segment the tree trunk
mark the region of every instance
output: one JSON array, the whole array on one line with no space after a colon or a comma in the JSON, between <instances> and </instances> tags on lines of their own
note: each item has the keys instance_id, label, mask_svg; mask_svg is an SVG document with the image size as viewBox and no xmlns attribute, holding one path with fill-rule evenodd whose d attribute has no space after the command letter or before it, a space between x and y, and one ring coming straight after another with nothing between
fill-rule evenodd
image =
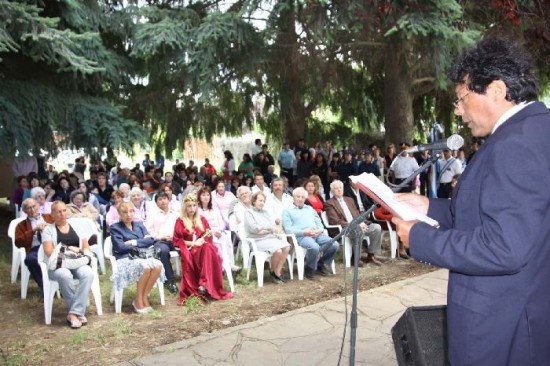
<instances>
[{"instance_id":1,"label":"tree trunk","mask_svg":"<svg viewBox=\"0 0 550 366\"><path fill-rule=\"evenodd\" d=\"M401 40L396 38L388 45L385 54L384 106L385 114L385 144L392 143L397 144L401 142L407 142L412 145L413 127L413 103L412 82L407 61L408 45L406 40Z\"/></svg>"},{"instance_id":2,"label":"tree trunk","mask_svg":"<svg viewBox=\"0 0 550 366\"><path fill-rule=\"evenodd\" d=\"M294 12L293 0L286 0L289 5L286 11L281 12L278 22L279 28L278 44L281 50L279 60L282 60L279 69L279 92L281 116L284 130L284 138L285 142L289 142L291 146L296 146L299 139L305 137L306 127L305 123L306 113L304 102L304 90L300 68L301 68L301 58L295 24L296 13Z\"/></svg>"}]
</instances>

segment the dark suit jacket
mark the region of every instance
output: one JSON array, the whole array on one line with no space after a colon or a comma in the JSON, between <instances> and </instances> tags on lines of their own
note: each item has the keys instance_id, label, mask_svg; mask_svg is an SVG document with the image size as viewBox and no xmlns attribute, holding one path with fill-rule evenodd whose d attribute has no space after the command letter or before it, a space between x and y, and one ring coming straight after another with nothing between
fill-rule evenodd
<instances>
[{"instance_id":1,"label":"dark suit jacket","mask_svg":"<svg viewBox=\"0 0 550 366\"><path fill-rule=\"evenodd\" d=\"M449 356L452 365L548 365L550 361L550 292L548 286L550 275L550 197L548 191L550 184L550 154L547 146L550 133L550 115L544 104L538 102L527 106L500 126L475 155L460 178L451 200L431 199L428 215L438 220L442 226L439 230L422 223L414 225L410 232L410 251L416 259L450 269L448 288L448 314Z\"/></svg>"},{"instance_id":2,"label":"dark suit jacket","mask_svg":"<svg viewBox=\"0 0 550 366\"><path fill-rule=\"evenodd\" d=\"M132 222L133 229L129 230L122 221L110 226L110 231L113 247L113 254L117 260L127 257L129 253L135 246L125 244L124 242L130 240L137 240L137 247L146 248L154 244L155 240L150 236L145 227L141 222Z\"/></svg>"},{"instance_id":3,"label":"dark suit jacket","mask_svg":"<svg viewBox=\"0 0 550 366\"><path fill-rule=\"evenodd\" d=\"M31 250L34 233L32 229L32 225L30 219L28 218L18 223L16 227L15 234L15 246L21 248L25 248L26 254ZM53 218L48 214L42 214L44 221L50 224L54 222Z\"/></svg>"},{"instance_id":4,"label":"dark suit jacket","mask_svg":"<svg viewBox=\"0 0 550 366\"><path fill-rule=\"evenodd\" d=\"M344 189L344 195L351 198L353 201L358 211L359 209L359 205L357 201L357 197L350 186L345 184ZM362 191L360 191L360 197L365 210L367 210L374 202L369 196Z\"/></svg>"},{"instance_id":5,"label":"dark suit jacket","mask_svg":"<svg viewBox=\"0 0 550 366\"><path fill-rule=\"evenodd\" d=\"M334 225L341 225L343 228L348 226L349 224L345 216L344 211L338 200L334 197L325 202L325 210L329 224ZM355 206L353 199L349 197L343 196L344 201L345 201L352 216L355 217L360 214L358 210Z\"/></svg>"}]
</instances>

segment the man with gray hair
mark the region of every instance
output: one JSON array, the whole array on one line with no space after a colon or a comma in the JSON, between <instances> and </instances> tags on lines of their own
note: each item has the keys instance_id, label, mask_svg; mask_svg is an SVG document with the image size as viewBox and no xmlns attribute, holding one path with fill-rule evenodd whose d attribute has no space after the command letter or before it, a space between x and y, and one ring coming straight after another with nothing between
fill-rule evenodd
<instances>
[{"instance_id":1,"label":"man with gray hair","mask_svg":"<svg viewBox=\"0 0 550 366\"><path fill-rule=\"evenodd\" d=\"M26 253L25 264L28 268L31 275L42 291L43 286L41 269L38 263L38 253L41 243L41 235L43 230L49 223L53 223L53 218L48 214L41 214L38 202L34 198L29 198L22 202L22 210L26 215L26 219L18 223L15 230L15 243L16 247L25 249Z\"/></svg>"},{"instance_id":2,"label":"man with gray hair","mask_svg":"<svg viewBox=\"0 0 550 366\"><path fill-rule=\"evenodd\" d=\"M338 242L333 242L329 236L323 233L324 227L318 215L311 206L305 205L308 193L303 187L298 187L293 190L293 205L283 210L282 218L284 229L286 233L295 235L299 246L306 249L306 264L304 269L305 277L309 279L314 279L315 269L324 276L328 276L333 275L328 269L332 262L339 246ZM321 258L318 260L319 252L322 252Z\"/></svg>"},{"instance_id":3,"label":"man with gray hair","mask_svg":"<svg viewBox=\"0 0 550 366\"><path fill-rule=\"evenodd\" d=\"M335 225L339 225L343 228L347 227L352 220L360 214L355 205L352 198L344 196L344 184L339 180L334 180L330 185L331 190L333 197L326 202L324 207L327 215L328 223ZM361 222L360 227L365 235L370 240L364 240L363 244L367 249L367 257L365 262L380 266L381 262L375 258L375 253L380 253L381 243L381 238L382 232L380 224L365 222Z\"/></svg>"}]
</instances>

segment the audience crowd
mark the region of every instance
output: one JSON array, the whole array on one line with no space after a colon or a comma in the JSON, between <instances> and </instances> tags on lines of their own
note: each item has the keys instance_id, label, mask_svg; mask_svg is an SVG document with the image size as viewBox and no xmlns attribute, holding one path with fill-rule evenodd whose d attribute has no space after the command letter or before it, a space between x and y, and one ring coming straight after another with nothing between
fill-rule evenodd
<instances>
[{"instance_id":1,"label":"audience crowd","mask_svg":"<svg viewBox=\"0 0 550 366\"><path fill-rule=\"evenodd\" d=\"M372 173L397 191L408 192L415 190L424 195L429 195L431 182L436 182L439 197L451 198L453 187L473 153L466 158L465 151L445 151L435 163L436 180L430 179L428 169L424 169L417 178L406 184L405 179L431 158L427 152L411 155L403 151L410 146L406 143L399 143L399 153L393 144L387 144L385 155L375 143L364 149L355 149L352 145L339 152L329 141L308 148L304 139L300 139L298 145L292 149L289 143L284 143L280 151L273 156L259 139L238 164L230 151L225 151L223 164L216 169L207 158L202 166L177 161L170 171L164 171L164 159L157 158L156 164L146 153L144 160L132 167L122 167L118 161L113 167L107 161L89 166L89 179L84 179L87 167L84 157L76 159L73 172L56 172L52 165L18 178L12 201L26 219L17 226L15 243L27 251L25 263L30 268L31 275L42 289L42 282L36 254L41 242L47 245L46 255L50 253L58 235L64 236L68 229L58 230L71 217L87 217L94 221L99 229L112 236L113 254L120 263L121 270L113 280L117 288L137 281L138 289L133 305L136 312L143 313L151 309L147 296L157 280L162 278L171 293L180 293L179 305L192 295L207 299L230 299L233 295L223 289L222 260L229 261L233 273L238 274L241 269L235 262L235 247L238 242L239 224L244 226L243 234L256 240L258 249L272 254L270 273L273 282L285 283L287 278L283 268L292 245L281 237L294 233L298 245L305 250L305 277L312 280L318 274L331 276L330 267L339 245L331 239L323 224L323 218L331 225L347 226L352 219L372 206L372 200L355 186L348 177L364 173ZM370 217L360 225L365 235L365 253L360 264L383 265L376 255L380 253L381 227ZM67 319L72 328L86 323L84 296L63 284L61 290L69 308ZM127 259L136 247L154 247L159 259L135 261ZM172 251L180 251L183 273L179 290L169 256ZM405 250L400 247L399 258L408 259ZM82 274L74 272L62 274L68 278ZM275 174L277 163L280 175Z\"/></svg>"}]
</instances>

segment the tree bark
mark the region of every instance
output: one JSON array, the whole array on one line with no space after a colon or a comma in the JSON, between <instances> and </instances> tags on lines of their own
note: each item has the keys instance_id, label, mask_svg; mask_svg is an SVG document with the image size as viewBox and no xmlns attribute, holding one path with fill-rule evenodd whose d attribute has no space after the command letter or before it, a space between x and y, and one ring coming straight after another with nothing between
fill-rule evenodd
<instances>
[{"instance_id":1,"label":"tree bark","mask_svg":"<svg viewBox=\"0 0 550 366\"><path fill-rule=\"evenodd\" d=\"M407 55L410 47L405 40L394 38L386 48L385 57L384 101L385 127L385 144L392 143L407 142L412 145L413 127L414 129L413 116L413 105L412 80L407 62Z\"/></svg>"}]
</instances>

